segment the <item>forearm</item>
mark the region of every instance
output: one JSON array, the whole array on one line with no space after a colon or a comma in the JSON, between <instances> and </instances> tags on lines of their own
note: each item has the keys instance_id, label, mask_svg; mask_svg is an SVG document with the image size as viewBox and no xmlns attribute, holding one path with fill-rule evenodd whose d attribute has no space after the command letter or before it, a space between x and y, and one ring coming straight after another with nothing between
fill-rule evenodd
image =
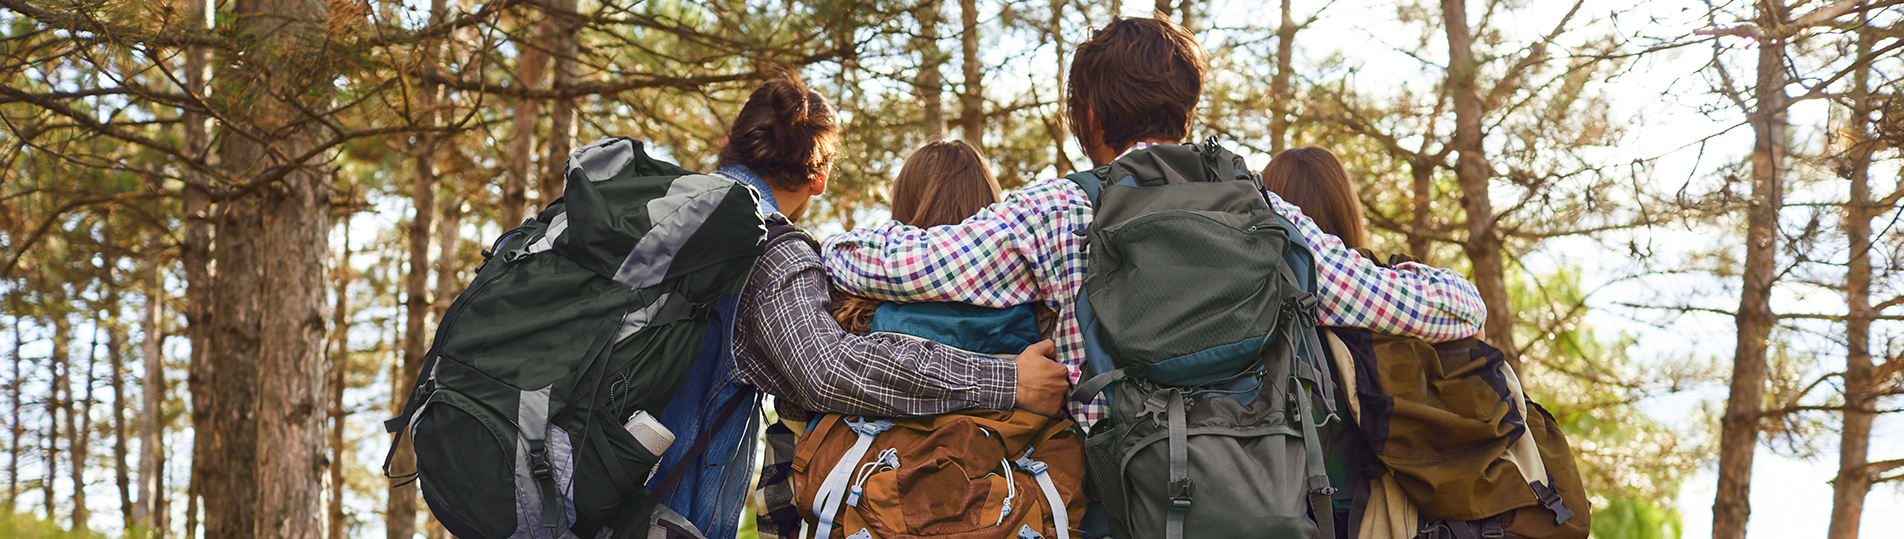
<instances>
[{"instance_id":1,"label":"forearm","mask_svg":"<svg viewBox=\"0 0 1904 539\"><path fill-rule=\"evenodd\" d=\"M1323 232L1295 206L1283 201L1272 193L1269 197L1275 209L1298 227L1292 238L1301 240L1316 254L1318 290L1322 322L1326 325L1360 327L1391 334L1413 336L1432 341L1450 340L1476 334L1485 322L1486 309L1475 286L1457 272L1416 263L1406 263L1386 268L1350 249L1338 238Z\"/></svg>"},{"instance_id":2,"label":"forearm","mask_svg":"<svg viewBox=\"0 0 1904 539\"><path fill-rule=\"evenodd\" d=\"M990 409L1010 409L1015 399L1016 369L1012 362L985 357L969 356L948 347L893 334L853 335L842 332L831 357L816 358L818 368L789 371L793 402L808 410L887 416L928 415L975 408Z\"/></svg>"},{"instance_id":3,"label":"forearm","mask_svg":"<svg viewBox=\"0 0 1904 539\"><path fill-rule=\"evenodd\" d=\"M1012 363L971 356L950 347L891 334L855 335L845 332L826 312L826 278L812 252L794 253L778 245L764 257L742 301L735 338L743 342L737 361L747 361L742 370L756 384L809 410L880 415L934 414L969 408L1009 409L1015 397L1016 371Z\"/></svg>"}]
</instances>

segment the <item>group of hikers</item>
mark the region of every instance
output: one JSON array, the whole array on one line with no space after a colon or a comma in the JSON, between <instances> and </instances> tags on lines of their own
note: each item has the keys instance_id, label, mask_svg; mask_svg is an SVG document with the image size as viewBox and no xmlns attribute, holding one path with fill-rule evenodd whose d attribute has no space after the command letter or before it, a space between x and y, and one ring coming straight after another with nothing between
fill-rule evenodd
<instances>
[{"instance_id":1,"label":"group of hikers","mask_svg":"<svg viewBox=\"0 0 1904 539\"><path fill-rule=\"evenodd\" d=\"M1498 351L1473 339L1488 315L1476 288L1455 271L1369 253L1355 186L1334 154L1316 147L1281 151L1258 173L1216 142L1189 139L1208 64L1195 37L1167 19L1116 19L1075 48L1067 79L1067 124L1096 169L1037 182L1005 195L980 150L960 140L929 141L908 157L890 188L892 220L819 241L796 227L825 190L840 153L841 126L827 98L789 75L756 88L734 119L715 171L699 175L648 157L637 140L604 138L570 156L566 197L497 241L472 285L445 316L409 404L388 430L413 433L420 485L436 517L460 537L733 537L751 497L761 537L1445 537L1585 537L1584 494L1550 416L1527 399Z\"/></svg>"}]
</instances>

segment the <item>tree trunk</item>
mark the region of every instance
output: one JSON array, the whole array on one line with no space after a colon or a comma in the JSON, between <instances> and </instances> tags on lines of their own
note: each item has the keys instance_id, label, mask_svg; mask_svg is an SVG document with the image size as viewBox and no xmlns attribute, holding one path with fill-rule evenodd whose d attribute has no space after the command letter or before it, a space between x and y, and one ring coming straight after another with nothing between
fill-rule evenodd
<instances>
[{"instance_id":1,"label":"tree trunk","mask_svg":"<svg viewBox=\"0 0 1904 539\"><path fill-rule=\"evenodd\" d=\"M120 299L119 286L108 278L108 297L106 304L109 315L107 320L108 342L107 351L109 362L113 420L112 424L115 482L121 505L123 526L129 529L137 523L136 504L132 494L131 475L129 460L125 378L127 373L124 364L124 347L127 341L126 330L120 316Z\"/></svg>"},{"instance_id":2,"label":"tree trunk","mask_svg":"<svg viewBox=\"0 0 1904 539\"><path fill-rule=\"evenodd\" d=\"M448 186L445 201L441 206L442 220L437 226L436 240L438 255L435 266L435 292L431 310L438 324L449 306L467 283L458 278L461 265L459 247L461 221L464 214L462 210L463 199L452 186Z\"/></svg>"},{"instance_id":3,"label":"tree trunk","mask_svg":"<svg viewBox=\"0 0 1904 539\"><path fill-rule=\"evenodd\" d=\"M532 216L536 209L527 207L527 190L533 170L532 157L540 111L540 101L522 96L516 100L506 167L507 174L503 190L499 220L502 227L511 228L524 221L525 211ZM517 84L524 88L534 88L546 78L550 59L548 52L549 40L556 35L555 18L545 15L539 24L541 32L533 44L519 42L520 53L517 59Z\"/></svg>"},{"instance_id":4,"label":"tree trunk","mask_svg":"<svg viewBox=\"0 0 1904 539\"><path fill-rule=\"evenodd\" d=\"M1722 422L1717 489L1713 511L1713 539L1744 539L1750 511L1749 498L1753 460L1761 424L1760 416L1767 375L1767 340L1776 319L1768 302L1776 275L1777 219L1784 198L1782 181L1785 153L1785 114L1786 102L1783 39L1760 40L1754 106L1748 117L1756 138L1751 158L1751 174L1754 187L1747 214L1745 256L1740 303L1735 315L1737 345L1730 389ZM1782 18L1782 0L1760 4L1759 27L1772 29Z\"/></svg>"},{"instance_id":5,"label":"tree trunk","mask_svg":"<svg viewBox=\"0 0 1904 539\"><path fill-rule=\"evenodd\" d=\"M1844 376L1845 408L1841 433L1839 472L1833 482L1833 507L1827 539L1858 539L1864 502L1874 480L1867 470L1871 432L1875 416L1877 382L1870 347L1870 328L1877 313L1871 303L1872 219L1879 210L1872 198L1868 171L1878 142L1871 139L1869 120L1873 108L1869 94L1870 63L1866 62L1856 68L1852 81L1850 122L1845 129L1853 139L1845 157L1850 196L1844 212L1844 224L1849 251L1844 290L1848 310L1846 321L1847 364ZM1856 58L1868 58L1877 36L1870 26L1867 13L1862 14Z\"/></svg>"},{"instance_id":6,"label":"tree trunk","mask_svg":"<svg viewBox=\"0 0 1904 539\"><path fill-rule=\"evenodd\" d=\"M391 404L393 413L401 413L410 395L409 389L423 368L426 342L425 318L429 304L426 288L429 265L428 251L435 210L437 145L440 136L430 130L418 134L413 164L413 219L408 233L409 265L405 280L405 329L401 370L392 383ZM412 482L389 488L386 511L386 536L392 538L411 538L416 530L417 485ZM434 129L439 123L436 86L425 83L419 87L415 107L424 117L418 122L427 129ZM391 458L392 470L414 470L414 447L399 444ZM442 20L445 9L445 0L433 0L430 23ZM437 57L437 46L425 45L421 54L423 64L432 65Z\"/></svg>"},{"instance_id":7,"label":"tree trunk","mask_svg":"<svg viewBox=\"0 0 1904 539\"><path fill-rule=\"evenodd\" d=\"M256 472L257 427L255 415L257 394L262 312L263 222L256 198L223 203L217 220L215 262L218 269L211 295L211 342L206 354L205 384L195 375L192 388L195 404L201 392L213 394L207 419L194 425L199 439L210 439L208 444L195 447L194 464L198 472L193 485L203 504L206 539L240 539L254 537L258 497ZM269 158L253 140L237 136L225 136L219 151L223 163L239 178L256 174L241 168ZM220 76L221 83L232 77Z\"/></svg>"},{"instance_id":8,"label":"tree trunk","mask_svg":"<svg viewBox=\"0 0 1904 539\"><path fill-rule=\"evenodd\" d=\"M8 387L10 440L9 444L8 495L5 505L8 515L17 514L17 500L20 493L20 473L21 443L25 430L21 422L21 388L24 383L22 364L23 333L21 311L10 294L9 303L14 314L13 325L12 375Z\"/></svg>"},{"instance_id":9,"label":"tree trunk","mask_svg":"<svg viewBox=\"0 0 1904 539\"><path fill-rule=\"evenodd\" d=\"M160 318L163 311L160 303L164 293L162 282L164 273L154 263L146 289L142 352L144 374L142 385L143 407L140 416L140 443L141 451L138 478L139 514L135 516L136 522L153 530L165 530L166 510L163 472L164 448L161 440L164 399L167 391L162 350L164 336Z\"/></svg>"},{"instance_id":10,"label":"tree trunk","mask_svg":"<svg viewBox=\"0 0 1904 539\"><path fill-rule=\"evenodd\" d=\"M938 43L941 36L941 20L943 16L943 0L922 0L915 11L920 34L913 39L912 47L919 55L921 62L914 79L914 94L920 101L923 113L922 121L926 140L934 141L946 138L946 122L942 97L943 83L941 68L947 60Z\"/></svg>"},{"instance_id":11,"label":"tree trunk","mask_svg":"<svg viewBox=\"0 0 1904 539\"><path fill-rule=\"evenodd\" d=\"M1275 71L1272 76L1270 92L1270 140L1272 156L1281 152L1288 147L1287 132L1290 125L1290 105L1293 101L1290 81L1293 71L1293 42L1297 29L1292 13L1292 0L1282 0L1280 4L1280 25L1277 31L1278 48L1275 59Z\"/></svg>"},{"instance_id":12,"label":"tree trunk","mask_svg":"<svg viewBox=\"0 0 1904 539\"><path fill-rule=\"evenodd\" d=\"M218 78L232 109L228 121L265 137L223 136L219 148L220 163L229 176L254 181L275 177L244 197L227 203L217 230L215 310L218 314L210 361L219 397L213 412L214 448L200 455L214 459L206 472L215 478L200 489L205 502L207 537L216 539L258 537L315 538L321 529L325 380L323 304L330 210L327 172L317 163L288 161L285 157L309 154L315 146L316 128L298 125L302 111L328 108L332 47L320 23L326 19L326 4L313 0L238 0L233 3L234 36L254 36L256 41L243 41Z\"/></svg>"},{"instance_id":13,"label":"tree trunk","mask_svg":"<svg viewBox=\"0 0 1904 539\"><path fill-rule=\"evenodd\" d=\"M1171 0L1155 0L1154 5L1154 16L1158 18L1168 19L1173 14L1174 6Z\"/></svg>"},{"instance_id":14,"label":"tree trunk","mask_svg":"<svg viewBox=\"0 0 1904 539\"><path fill-rule=\"evenodd\" d=\"M1064 90L1068 64L1065 55L1067 48L1062 32L1063 13L1067 0L1050 0L1051 17L1047 22L1045 35L1052 39L1055 64L1055 81L1059 96L1065 95ZM1061 107L1053 107L1058 110L1056 117L1047 118L1045 122L1048 135L1052 142L1054 162L1057 175L1062 176L1071 173L1074 167L1065 150L1065 142L1071 138L1064 128L1065 121ZM1111 12L1115 14L1120 12L1120 5L1114 4Z\"/></svg>"},{"instance_id":15,"label":"tree trunk","mask_svg":"<svg viewBox=\"0 0 1904 539\"><path fill-rule=\"evenodd\" d=\"M328 412L330 424L329 440L329 454L328 539L344 539L347 522L343 504L345 462L351 460L347 453L343 435L346 415L343 402L343 396L349 364L348 334L351 326L349 318L348 286L352 278L349 220L345 219L343 226L344 249L334 269L334 305L331 337L327 352L331 362Z\"/></svg>"},{"instance_id":16,"label":"tree trunk","mask_svg":"<svg viewBox=\"0 0 1904 539\"><path fill-rule=\"evenodd\" d=\"M85 490L88 483L86 477L90 462L90 451L94 427L90 414L95 397L98 338L98 328L95 324L92 337L88 342L87 359L82 377L83 381L82 397L75 404L69 400L67 423L69 427L68 432L71 437L69 444L72 462L70 477L73 489L72 531L89 530L90 512Z\"/></svg>"},{"instance_id":17,"label":"tree trunk","mask_svg":"<svg viewBox=\"0 0 1904 539\"><path fill-rule=\"evenodd\" d=\"M1472 277L1489 314L1483 333L1485 339L1505 353L1511 365L1518 371L1522 371L1512 333L1512 323L1515 318L1507 291L1500 232L1497 228L1489 195L1491 172L1485 155L1483 124L1486 107L1478 92L1479 63L1472 50L1473 40L1468 24L1464 0L1442 0L1442 13L1449 46L1448 88L1453 100L1457 123L1452 143L1457 152L1456 179L1462 190L1468 235L1463 247L1472 264Z\"/></svg>"},{"instance_id":18,"label":"tree trunk","mask_svg":"<svg viewBox=\"0 0 1904 539\"><path fill-rule=\"evenodd\" d=\"M976 0L960 0L962 24L961 40L962 52L962 68L964 75L964 88L960 96L962 133L966 141L982 151L983 147L983 134L986 121L983 97L983 75L979 49L978 9Z\"/></svg>"},{"instance_id":19,"label":"tree trunk","mask_svg":"<svg viewBox=\"0 0 1904 539\"><path fill-rule=\"evenodd\" d=\"M186 180L182 200L184 215L179 257L187 286L183 308L190 347L186 383L189 392L193 447L187 483L188 492L185 537L195 537L199 522L197 493L209 482L220 481L210 476L218 472L212 467L217 458L212 450L216 448L214 412L218 394L210 355L216 322L212 306L216 281L210 270L213 253L215 209L206 190L199 186L208 180L202 173L187 167L180 173ZM188 46L183 49L185 92L204 96L208 77L209 55L204 47ZM181 111L185 151L190 155L206 155L210 147L207 117L193 108ZM209 0L186 0L183 17L187 31L204 29ZM163 495L155 486L155 494Z\"/></svg>"},{"instance_id":20,"label":"tree trunk","mask_svg":"<svg viewBox=\"0 0 1904 539\"><path fill-rule=\"evenodd\" d=\"M1437 166L1428 157L1417 154L1409 163L1412 197L1412 212L1408 242L1410 256L1425 263L1431 261L1433 221L1432 198L1433 177Z\"/></svg>"},{"instance_id":21,"label":"tree trunk","mask_svg":"<svg viewBox=\"0 0 1904 539\"><path fill-rule=\"evenodd\" d=\"M54 340L52 344L52 356L48 366L52 372L52 385L49 389L48 415L50 426L47 436L47 453L45 457L46 477L42 486L49 522L57 522L55 490L54 485L58 477L57 467L61 454L58 450L61 433L62 418L69 431L72 427L70 375L70 357L69 342L71 338L71 327L63 312L56 308L50 317L54 327ZM69 442L67 456L72 449Z\"/></svg>"},{"instance_id":22,"label":"tree trunk","mask_svg":"<svg viewBox=\"0 0 1904 539\"><path fill-rule=\"evenodd\" d=\"M1179 21L1182 27L1194 35L1196 32L1196 27L1199 21L1198 18L1199 13L1193 0L1182 0L1178 6L1179 16Z\"/></svg>"},{"instance_id":23,"label":"tree trunk","mask_svg":"<svg viewBox=\"0 0 1904 539\"><path fill-rule=\"evenodd\" d=\"M544 207L561 197L566 173L566 161L572 147L575 111L574 99L556 99L551 106L551 122L539 191L541 197L538 207ZM578 47L576 35L578 25L567 15L575 12L578 0L551 0L551 19L553 32L548 40L554 60L551 84L552 89L565 88L575 83Z\"/></svg>"}]
</instances>

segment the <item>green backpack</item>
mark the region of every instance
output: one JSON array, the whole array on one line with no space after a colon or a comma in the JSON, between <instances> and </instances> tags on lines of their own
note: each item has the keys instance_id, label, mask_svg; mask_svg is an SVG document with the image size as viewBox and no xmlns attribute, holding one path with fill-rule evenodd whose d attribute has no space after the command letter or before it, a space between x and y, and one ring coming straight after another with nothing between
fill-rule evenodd
<instances>
[{"instance_id":1,"label":"green backpack","mask_svg":"<svg viewBox=\"0 0 1904 539\"><path fill-rule=\"evenodd\" d=\"M450 306L438 328L424 368L401 415L385 423L398 442L411 431L417 459L415 477L432 512L451 534L467 539L518 537L633 537L699 535L688 522L659 504L643 485L659 459L621 425L640 410L659 416L683 383L708 331L710 305L723 295L739 292L762 249L765 228L754 191L731 180L698 174L647 156L640 141L609 137L579 149L568 159L565 197L496 241L468 288Z\"/></svg>"},{"instance_id":2,"label":"green backpack","mask_svg":"<svg viewBox=\"0 0 1904 539\"><path fill-rule=\"evenodd\" d=\"M1092 427L1085 444L1090 489L1114 536L1124 539L1203 537L1312 538L1322 529L1334 537L1334 517L1313 402L1317 397L1333 415L1332 383L1319 360L1313 254L1294 234L1294 227L1269 207L1260 177L1213 138L1202 144L1159 145L1137 150L1095 170L1070 176L1091 198L1095 215L1088 231L1088 269L1077 306L1085 334L1088 370L1095 375L1078 386L1073 397L1087 401L1108 390L1110 414Z\"/></svg>"}]
</instances>

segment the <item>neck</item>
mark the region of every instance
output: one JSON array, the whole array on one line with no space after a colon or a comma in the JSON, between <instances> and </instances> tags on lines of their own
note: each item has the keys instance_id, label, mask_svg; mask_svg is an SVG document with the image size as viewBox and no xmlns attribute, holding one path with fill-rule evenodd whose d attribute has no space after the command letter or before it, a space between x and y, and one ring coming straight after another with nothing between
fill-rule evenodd
<instances>
[{"instance_id":1,"label":"neck","mask_svg":"<svg viewBox=\"0 0 1904 539\"><path fill-rule=\"evenodd\" d=\"M775 188L770 188L778 205L780 213L787 217L789 221L798 222L810 205L812 198L811 191L788 191Z\"/></svg>"},{"instance_id":2,"label":"neck","mask_svg":"<svg viewBox=\"0 0 1904 539\"><path fill-rule=\"evenodd\" d=\"M1115 147L1101 143L1098 143L1088 150L1087 154L1095 166L1101 166L1109 163L1124 153L1129 147ZM1143 143L1164 144L1179 144L1181 140L1157 138L1146 138L1132 144L1132 146Z\"/></svg>"}]
</instances>

